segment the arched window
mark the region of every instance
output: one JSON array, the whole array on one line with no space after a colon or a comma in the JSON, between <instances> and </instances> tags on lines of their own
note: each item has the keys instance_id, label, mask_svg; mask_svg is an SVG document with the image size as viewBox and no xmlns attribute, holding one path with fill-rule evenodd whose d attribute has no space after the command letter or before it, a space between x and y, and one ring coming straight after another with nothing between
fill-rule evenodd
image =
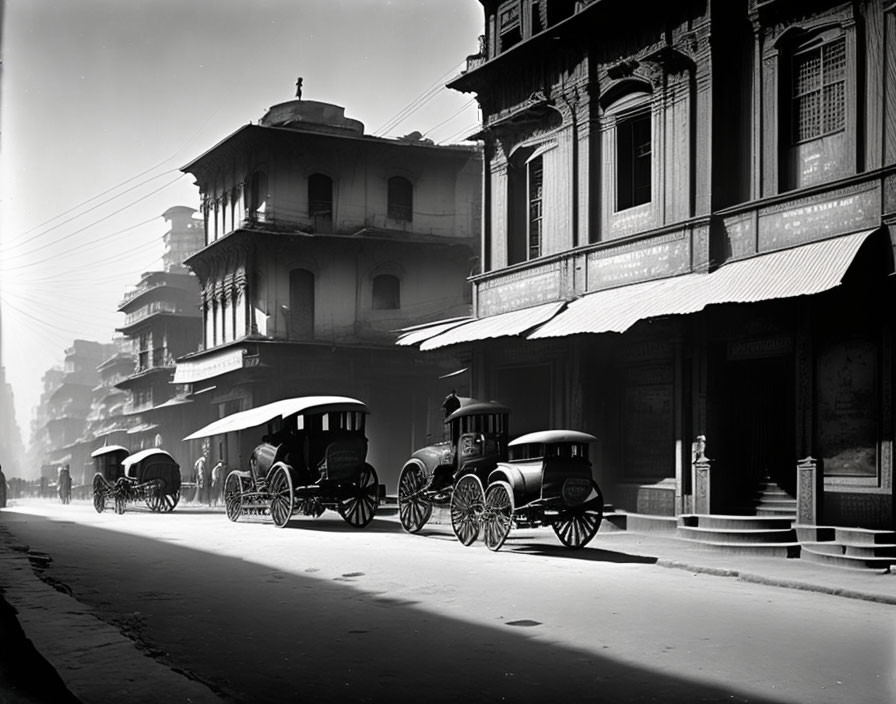
<instances>
[{"instance_id":1,"label":"arched window","mask_svg":"<svg viewBox=\"0 0 896 704\"><path fill-rule=\"evenodd\" d=\"M248 211L247 216L250 220L263 219L266 210L267 192L267 177L265 172L261 171L257 171L252 174L249 186Z\"/></svg>"},{"instance_id":2,"label":"arched window","mask_svg":"<svg viewBox=\"0 0 896 704\"><path fill-rule=\"evenodd\" d=\"M372 306L373 310L395 310L400 308L400 281L398 277L386 274L376 276L373 280L372 297Z\"/></svg>"},{"instance_id":3,"label":"arched window","mask_svg":"<svg viewBox=\"0 0 896 704\"><path fill-rule=\"evenodd\" d=\"M332 228L333 194L333 186L332 181L327 175L317 173L311 175L308 180L308 203L309 213L313 220L315 232L330 232Z\"/></svg>"},{"instance_id":4,"label":"arched window","mask_svg":"<svg viewBox=\"0 0 896 704\"><path fill-rule=\"evenodd\" d=\"M290 301L287 319L288 319L287 337L292 340L309 339L314 337L315 297L315 278L313 273L304 269L293 269L289 276Z\"/></svg>"},{"instance_id":5,"label":"arched window","mask_svg":"<svg viewBox=\"0 0 896 704\"><path fill-rule=\"evenodd\" d=\"M413 207L413 187L409 180L403 177L395 176L388 179L387 212L389 218L408 222L412 221Z\"/></svg>"},{"instance_id":6,"label":"arched window","mask_svg":"<svg viewBox=\"0 0 896 704\"><path fill-rule=\"evenodd\" d=\"M615 185L616 195L615 212L621 211L651 202L653 169L652 150L652 128L651 93L641 85L632 84L621 86L619 92L613 92L614 98L605 108L605 115L614 125L616 161Z\"/></svg>"}]
</instances>

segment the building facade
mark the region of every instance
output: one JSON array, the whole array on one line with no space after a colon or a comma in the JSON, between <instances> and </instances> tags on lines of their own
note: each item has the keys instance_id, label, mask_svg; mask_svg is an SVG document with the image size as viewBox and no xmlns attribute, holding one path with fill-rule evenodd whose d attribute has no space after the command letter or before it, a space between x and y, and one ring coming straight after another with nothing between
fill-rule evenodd
<instances>
[{"instance_id":1,"label":"building facade","mask_svg":"<svg viewBox=\"0 0 896 704\"><path fill-rule=\"evenodd\" d=\"M91 445L84 442L88 419L100 379L98 368L101 363L115 352L114 345L84 340L76 340L66 349L63 369L52 369L45 373L43 379L44 388L35 415L32 426L31 456L33 461L40 464L42 476L52 482L56 481L57 471L60 466L69 465L73 481L77 484L84 484L92 476Z\"/></svg>"},{"instance_id":2,"label":"building facade","mask_svg":"<svg viewBox=\"0 0 896 704\"><path fill-rule=\"evenodd\" d=\"M195 209L184 206L174 206L162 214L170 227L164 236L164 250L161 270L144 273L136 286L125 295L118 308L125 316L125 323L117 330L129 340L133 359L133 368L129 375L117 382L116 387L129 394L127 442L120 443L133 452L146 448L161 447L168 451L182 467L189 463L189 457L181 455L181 440L193 423L205 421L207 409L180 396L173 382L176 358L199 349L202 339L202 322L198 280L182 262L190 255L202 247L204 237L203 220L194 217Z\"/></svg>"},{"instance_id":3,"label":"building facade","mask_svg":"<svg viewBox=\"0 0 896 704\"><path fill-rule=\"evenodd\" d=\"M466 279L475 263L479 227L481 162L477 148L439 147L420 139L385 139L364 135L364 124L346 117L340 106L300 99L273 106L258 123L244 126L182 169L195 177L200 190L206 235L205 247L186 261L201 281L204 327L203 350L178 359L175 382L187 385L194 397L202 393L221 416L287 397L314 394L339 394L358 398L369 405L369 459L391 492L406 453L427 434L426 410L432 395L446 392L437 377L456 368L450 362L427 360L416 351L394 347L395 330L446 315L467 316L471 308ZM245 466L261 431L218 437L211 453L234 466Z\"/></svg>"},{"instance_id":4,"label":"building facade","mask_svg":"<svg viewBox=\"0 0 896 704\"><path fill-rule=\"evenodd\" d=\"M597 434L598 475L609 501L632 512L663 515L747 512L758 486L771 480L796 499L800 521L892 530L894 509L893 321L896 185L896 4L883 1L793 3L773 0L713 1L649 5L608 1L482 0L486 24L480 51L449 87L476 95L482 110L485 158L482 272L472 277L474 315L466 322L414 333L411 343L423 350L454 350L470 363L473 393L510 405L513 434L548 427L572 427Z\"/></svg>"}]
</instances>

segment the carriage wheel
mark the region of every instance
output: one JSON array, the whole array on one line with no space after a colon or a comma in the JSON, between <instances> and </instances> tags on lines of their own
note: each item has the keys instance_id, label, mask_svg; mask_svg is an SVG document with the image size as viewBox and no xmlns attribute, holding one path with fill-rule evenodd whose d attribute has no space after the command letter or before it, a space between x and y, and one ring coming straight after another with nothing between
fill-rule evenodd
<instances>
[{"instance_id":1,"label":"carriage wheel","mask_svg":"<svg viewBox=\"0 0 896 704\"><path fill-rule=\"evenodd\" d=\"M603 501L599 490L595 483L594 488L600 500L592 504L588 507L572 508L561 510L552 525L554 531L562 543L568 547L576 549L583 547L589 543L597 533L602 519L603 511Z\"/></svg>"},{"instance_id":2,"label":"carriage wheel","mask_svg":"<svg viewBox=\"0 0 896 704\"><path fill-rule=\"evenodd\" d=\"M180 495L180 490L170 494L157 494L157 508L155 510L164 513L169 513L175 508L179 501Z\"/></svg>"},{"instance_id":3,"label":"carriage wheel","mask_svg":"<svg viewBox=\"0 0 896 704\"><path fill-rule=\"evenodd\" d=\"M484 500L484 494L481 482L477 476L470 474L461 478L455 486L452 495L450 507L452 528L457 538L463 545L468 546L475 542L480 532Z\"/></svg>"},{"instance_id":4,"label":"carriage wheel","mask_svg":"<svg viewBox=\"0 0 896 704\"><path fill-rule=\"evenodd\" d=\"M268 484L271 495L270 514L275 525L280 528L284 527L292 516L294 505L294 498L293 483L288 469L283 465L276 465L271 471Z\"/></svg>"},{"instance_id":5,"label":"carriage wheel","mask_svg":"<svg viewBox=\"0 0 896 704\"><path fill-rule=\"evenodd\" d=\"M353 527L362 528L368 525L374 517L378 499L378 478L374 469L370 465L365 463L359 473L358 482L354 485L355 495L340 503L337 509L341 517Z\"/></svg>"},{"instance_id":6,"label":"carriage wheel","mask_svg":"<svg viewBox=\"0 0 896 704\"><path fill-rule=\"evenodd\" d=\"M94 508L98 513L102 513L105 509L105 501L108 490L108 484L102 475L96 474L93 480L93 496Z\"/></svg>"},{"instance_id":7,"label":"carriage wheel","mask_svg":"<svg viewBox=\"0 0 896 704\"><path fill-rule=\"evenodd\" d=\"M512 490L508 483L501 481L491 484L487 489L485 497L485 510L483 514L482 528L484 533L484 541L490 550L497 551L502 547L510 531L513 521L514 506Z\"/></svg>"},{"instance_id":8,"label":"carriage wheel","mask_svg":"<svg viewBox=\"0 0 896 704\"><path fill-rule=\"evenodd\" d=\"M235 471L228 474L225 480L224 489L224 499L227 518L232 522L236 522L242 513L242 484L239 476Z\"/></svg>"},{"instance_id":9,"label":"carriage wheel","mask_svg":"<svg viewBox=\"0 0 896 704\"><path fill-rule=\"evenodd\" d=\"M426 473L419 465L411 464L402 469L398 484L398 505L399 519L402 526L408 533L415 533L421 530L430 518L433 510L431 502L419 494L422 489L426 484Z\"/></svg>"}]
</instances>

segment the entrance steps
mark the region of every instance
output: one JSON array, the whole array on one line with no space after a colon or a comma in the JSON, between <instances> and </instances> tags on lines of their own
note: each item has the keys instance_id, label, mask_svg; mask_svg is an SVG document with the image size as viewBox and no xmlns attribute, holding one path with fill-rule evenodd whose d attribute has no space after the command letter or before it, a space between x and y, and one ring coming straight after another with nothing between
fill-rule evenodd
<instances>
[{"instance_id":1,"label":"entrance steps","mask_svg":"<svg viewBox=\"0 0 896 704\"><path fill-rule=\"evenodd\" d=\"M793 558L800 557L800 547L796 533L791 526L792 518L774 515L731 515L685 514L678 517L676 537L688 541L693 545L724 552L759 556Z\"/></svg>"},{"instance_id":2,"label":"entrance steps","mask_svg":"<svg viewBox=\"0 0 896 704\"><path fill-rule=\"evenodd\" d=\"M785 491L776 483L766 478L759 488L754 508L755 514L759 516L775 516L786 517L795 520L797 510L796 505L796 499Z\"/></svg>"},{"instance_id":3,"label":"entrance steps","mask_svg":"<svg viewBox=\"0 0 896 704\"><path fill-rule=\"evenodd\" d=\"M892 531L828 526L796 525L795 529L802 545L801 558L807 561L841 568L887 572L896 564L896 532Z\"/></svg>"}]
</instances>

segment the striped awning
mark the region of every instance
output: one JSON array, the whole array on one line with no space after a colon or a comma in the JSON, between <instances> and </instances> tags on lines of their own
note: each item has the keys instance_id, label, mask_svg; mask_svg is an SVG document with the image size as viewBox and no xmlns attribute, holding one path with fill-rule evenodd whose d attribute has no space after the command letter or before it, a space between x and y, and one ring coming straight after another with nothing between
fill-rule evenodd
<instances>
[{"instance_id":1,"label":"striped awning","mask_svg":"<svg viewBox=\"0 0 896 704\"><path fill-rule=\"evenodd\" d=\"M469 316L438 321L433 323L415 326L411 328L406 328L399 331L401 333L396 343L397 346L415 346L433 337L472 320Z\"/></svg>"},{"instance_id":2,"label":"striped awning","mask_svg":"<svg viewBox=\"0 0 896 704\"><path fill-rule=\"evenodd\" d=\"M661 316L694 313L714 304L754 302L820 293L839 285L860 248L874 230L870 230L757 256L728 264L709 274L690 274L591 293L570 303L564 311L527 335L529 340L583 333L623 332L640 320Z\"/></svg>"},{"instance_id":3,"label":"striped awning","mask_svg":"<svg viewBox=\"0 0 896 704\"><path fill-rule=\"evenodd\" d=\"M459 325L420 343L420 351L431 350L455 344L500 337L520 335L544 323L554 317L566 304L560 301L481 318Z\"/></svg>"}]
</instances>

